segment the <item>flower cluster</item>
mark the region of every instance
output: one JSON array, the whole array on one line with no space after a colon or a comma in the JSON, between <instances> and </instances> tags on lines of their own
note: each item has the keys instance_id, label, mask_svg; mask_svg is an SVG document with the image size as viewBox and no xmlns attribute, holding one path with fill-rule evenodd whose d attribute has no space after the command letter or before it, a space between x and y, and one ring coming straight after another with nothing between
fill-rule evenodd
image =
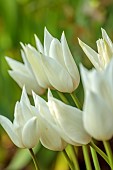
<instances>
[{"instance_id":1,"label":"flower cluster","mask_svg":"<svg viewBox=\"0 0 113 170\"><path fill-rule=\"evenodd\" d=\"M24 64L7 57L5 58L12 70L9 71L10 76L16 81L19 86L23 89L20 101L16 103L14 113L14 119L13 123L4 116L0 115L0 123L6 131L15 145L21 148L32 148L40 141L43 146L51 150L58 151L62 151L69 144L76 146L89 144L92 138L102 141L110 140L113 135L113 110L112 106L113 102L113 58L112 60L113 52L113 44L104 29L102 29L102 39L97 40L98 53L80 40L79 43L85 53L95 67L91 70L87 70L84 66L80 65L80 71L85 95L84 100L83 109L74 107L59 100L54 97L50 89L58 91L63 94L64 92L72 94L73 91L78 87L80 80L80 75L76 64L73 58L67 43L64 32L62 33L60 41L52 36L45 27L44 34L44 47L36 35L35 34L36 48L35 48L29 44L25 45L21 43L22 48L21 53ZM48 101L46 102L40 95L44 94L44 93L48 88ZM27 93L33 96L34 103L34 107L30 102Z\"/></svg>"}]
</instances>

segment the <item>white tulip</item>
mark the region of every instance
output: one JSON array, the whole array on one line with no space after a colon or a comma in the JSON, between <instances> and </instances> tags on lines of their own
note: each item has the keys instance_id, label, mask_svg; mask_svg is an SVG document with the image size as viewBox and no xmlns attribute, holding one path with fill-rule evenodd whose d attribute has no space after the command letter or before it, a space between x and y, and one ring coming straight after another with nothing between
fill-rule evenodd
<instances>
[{"instance_id":1,"label":"white tulip","mask_svg":"<svg viewBox=\"0 0 113 170\"><path fill-rule=\"evenodd\" d=\"M24 62L24 64L20 62L15 60L8 57L6 57L6 60L9 65L10 66L12 70L9 71L10 76L14 79L21 88L25 85L26 87L27 93L30 94L31 94L32 89L33 90L38 94L40 95L44 93L45 91L46 90L42 88L37 81L30 65L27 59L24 51L22 49L21 52L22 58Z\"/></svg>"},{"instance_id":2,"label":"white tulip","mask_svg":"<svg viewBox=\"0 0 113 170\"><path fill-rule=\"evenodd\" d=\"M67 143L78 146L81 145L89 143L91 139L90 135L88 134L84 128L83 123L83 112L80 110L74 107L70 106L66 104L65 104L57 99L55 99L49 91L48 94L48 105L50 109L52 116L53 114L54 120L55 120L57 125L60 129L61 136L62 136Z\"/></svg>"},{"instance_id":3,"label":"white tulip","mask_svg":"<svg viewBox=\"0 0 113 170\"><path fill-rule=\"evenodd\" d=\"M39 112L39 121L38 121L40 133L40 140L43 146L51 150L58 151L62 151L67 145L67 144L63 139L60 134L60 130L61 131L58 127L50 112L49 108L46 101L44 99L37 95L33 92L33 96L35 104L35 107L38 108Z\"/></svg>"},{"instance_id":4,"label":"white tulip","mask_svg":"<svg viewBox=\"0 0 113 170\"><path fill-rule=\"evenodd\" d=\"M85 53L94 66L97 70L101 70L105 69L105 68L109 62L110 60L113 56L113 44L111 40L104 29L100 29L102 30L102 38L96 41L98 42L96 42L97 44L98 53L94 51L94 50L79 39L79 43Z\"/></svg>"},{"instance_id":5,"label":"white tulip","mask_svg":"<svg viewBox=\"0 0 113 170\"><path fill-rule=\"evenodd\" d=\"M94 138L98 140L108 140L112 138L113 134L113 93L112 95L113 87L113 59L112 59L106 68L101 72L99 72L94 69L90 71L87 70L83 67L81 67L81 72L82 80L84 88L85 94L85 98L83 110L83 116L84 126L87 132Z\"/></svg>"},{"instance_id":6,"label":"white tulip","mask_svg":"<svg viewBox=\"0 0 113 170\"><path fill-rule=\"evenodd\" d=\"M17 102L15 106L14 116L14 120L13 123L7 118L1 115L0 116L0 123L7 133L15 145L21 148L32 148L36 145L39 140L40 135L38 122L37 119L37 114L38 110L35 107L31 106L27 95L26 92L25 88L23 88L22 94L20 102Z\"/></svg>"},{"instance_id":7,"label":"white tulip","mask_svg":"<svg viewBox=\"0 0 113 170\"><path fill-rule=\"evenodd\" d=\"M26 47L26 55L28 60L31 65L33 71L40 85L45 88L54 88L58 90L58 91L71 93L72 92L78 87L80 79L78 69L70 51L64 34L62 32L61 41L51 36L51 35L47 30L45 27L44 38L44 48L37 36L35 36L37 49L39 50L39 52L35 50L32 46L28 45Z\"/></svg>"}]
</instances>

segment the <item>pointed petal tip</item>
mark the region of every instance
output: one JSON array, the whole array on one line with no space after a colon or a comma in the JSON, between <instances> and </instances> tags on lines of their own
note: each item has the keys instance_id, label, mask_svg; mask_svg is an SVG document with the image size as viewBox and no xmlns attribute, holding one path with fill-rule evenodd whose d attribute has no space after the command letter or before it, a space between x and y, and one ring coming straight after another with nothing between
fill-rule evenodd
<instances>
[{"instance_id":1,"label":"pointed petal tip","mask_svg":"<svg viewBox=\"0 0 113 170\"><path fill-rule=\"evenodd\" d=\"M78 39L79 44L82 48L84 44L85 46L85 43L78 38Z\"/></svg>"},{"instance_id":2,"label":"pointed petal tip","mask_svg":"<svg viewBox=\"0 0 113 170\"><path fill-rule=\"evenodd\" d=\"M101 32L106 32L105 29L104 30L101 26Z\"/></svg>"},{"instance_id":3,"label":"pointed petal tip","mask_svg":"<svg viewBox=\"0 0 113 170\"><path fill-rule=\"evenodd\" d=\"M6 62L10 65L11 60L12 61L17 61L15 60L14 59L7 56L5 56L5 58Z\"/></svg>"},{"instance_id":4,"label":"pointed petal tip","mask_svg":"<svg viewBox=\"0 0 113 170\"><path fill-rule=\"evenodd\" d=\"M49 101L50 97L53 97L52 93L49 87L48 89L48 99Z\"/></svg>"},{"instance_id":5,"label":"pointed petal tip","mask_svg":"<svg viewBox=\"0 0 113 170\"><path fill-rule=\"evenodd\" d=\"M32 95L35 102L37 95L32 89Z\"/></svg>"}]
</instances>

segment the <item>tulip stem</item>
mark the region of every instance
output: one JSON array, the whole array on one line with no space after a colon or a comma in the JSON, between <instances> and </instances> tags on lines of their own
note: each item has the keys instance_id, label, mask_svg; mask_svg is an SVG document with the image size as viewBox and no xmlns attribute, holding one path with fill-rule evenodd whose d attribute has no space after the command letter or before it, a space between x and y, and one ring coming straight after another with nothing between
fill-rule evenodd
<instances>
[{"instance_id":1,"label":"tulip stem","mask_svg":"<svg viewBox=\"0 0 113 170\"><path fill-rule=\"evenodd\" d=\"M35 167L36 170L40 170L37 160L32 148L30 149L29 150L34 163Z\"/></svg>"},{"instance_id":2,"label":"tulip stem","mask_svg":"<svg viewBox=\"0 0 113 170\"><path fill-rule=\"evenodd\" d=\"M113 154L111 148L111 147L108 141L103 141L103 144L105 149L108 156L109 162L111 169L112 170L113 170Z\"/></svg>"},{"instance_id":3,"label":"tulip stem","mask_svg":"<svg viewBox=\"0 0 113 170\"><path fill-rule=\"evenodd\" d=\"M74 165L76 170L80 170L79 163L78 162L77 155L75 149L73 145L69 145L71 146L71 148L73 155L74 160L73 161Z\"/></svg>"},{"instance_id":4,"label":"tulip stem","mask_svg":"<svg viewBox=\"0 0 113 170\"><path fill-rule=\"evenodd\" d=\"M98 159L97 154L95 150L96 149L92 149L94 148L90 146L90 148L91 152L94 165L95 169L96 170L101 170Z\"/></svg>"},{"instance_id":5,"label":"tulip stem","mask_svg":"<svg viewBox=\"0 0 113 170\"><path fill-rule=\"evenodd\" d=\"M67 99L64 94L58 91L57 92L58 94L61 99L64 103L69 104L69 103Z\"/></svg>"},{"instance_id":6,"label":"tulip stem","mask_svg":"<svg viewBox=\"0 0 113 170\"><path fill-rule=\"evenodd\" d=\"M77 107L78 108L81 110L82 108L80 101L78 99L74 93L75 92L71 93L70 94L73 100Z\"/></svg>"},{"instance_id":7,"label":"tulip stem","mask_svg":"<svg viewBox=\"0 0 113 170\"><path fill-rule=\"evenodd\" d=\"M86 166L86 169L88 170L92 170L91 162L88 149L88 145L83 145L82 148L85 162Z\"/></svg>"},{"instance_id":8,"label":"tulip stem","mask_svg":"<svg viewBox=\"0 0 113 170\"><path fill-rule=\"evenodd\" d=\"M67 161L69 166L71 169L71 170L75 170L74 167L74 166L67 153L66 150L63 150L63 153Z\"/></svg>"},{"instance_id":9,"label":"tulip stem","mask_svg":"<svg viewBox=\"0 0 113 170\"><path fill-rule=\"evenodd\" d=\"M109 161L107 155L99 148L97 148L99 147L95 145L93 141L92 142L91 141L89 145L96 150L97 153L109 164Z\"/></svg>"}]
</instances>

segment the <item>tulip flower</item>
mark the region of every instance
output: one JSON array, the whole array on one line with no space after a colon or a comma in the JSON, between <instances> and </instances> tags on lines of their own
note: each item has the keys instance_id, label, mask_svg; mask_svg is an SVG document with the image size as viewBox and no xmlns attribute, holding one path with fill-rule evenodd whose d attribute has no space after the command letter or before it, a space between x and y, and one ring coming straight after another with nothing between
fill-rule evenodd
<instances>
[{"instance_id":1,"label":"tulip flower","mask_svg":"<svg viewBox=\"0 0 113 170\"><path fill-rule=\"evenodd\" d=\"M29 63L23 50L21 52L22 58L24 62L24 64L20 62L15 60L8 57L6 57L6 60L9 65L10 66L12 70L9 71L10 76L14 79L21 88L25 85L26 87L27 93L30 94L31 94L32 89L33 90L38 94L40 95L44 93L45 91L45 89L40 86L39 85L39 84L36 79L31 67Z\"/></svg>"},{"instance_id":2,"label":"tulip flower","mask_svg":"<svg viewBox=\"0 0 113 170\"><path fill-rule=\"evenodd\" d=\"M113 58L108 65L102 72L98 72L98 71L94 69L90 71L89 71L82 66L81 67L81 72L82 80L84 88L85 94L85 98L83 110L83 118L84 126L87 132L94 138L98 140L102 140L102 141L111 139L113 135L113 93L112 95L113 87Z\"/></svg>"},{"instance_id":3,"label":"tulip flower","mask_svg":"<svg viewBox=\"0 0 113 170\"><path fill-rule=\"evenodd\" d=\"M15 145L20 148L32 148L36 145L39 140L40 135L38 122L37 119L37 114L38 110L32 106L31 106L28 98L26 92L25 88L23 88L23 89L20 102L17 102L15 106L14 116L14 120L13 123L7 118L1 115L0 116L0 123L7 133Z\"/></svg>"},{"instance_id":4,"label":"tulip flower","mask_svg":"<svg viewBox=\"0 0 113 170\"><path fill-rule=\"evenodd\" d=\"M36 44L38 51L33 48L32 46L28 45L26 45L26 49L25 50L27 58L31 66L35 76L41 87L46 88L53 88L58 90L58 91L71 93L72 92L78 87L80 79L78 69L70 51L64 34L62 32L61 41L51 36L51 35L47 30L45 27L44 38L44 48L37 36L35 36L36 42Z\"/></svg>"},{"instance_id":5,"label":"tulip flower","mask_svg":"<svg viewBox=\"0 0 113 170\"><path fill-rule=\"evenodd\" d=\"M34 93L33 94L35 105L35 107L31 105L27 95L26 92L25 88L24 86L20 102L17 102L15 106L14 116L14 120L13 123L7 118L1 115L0 116L0 123L5 130L8 134L11 139L15 145L21 148L33 148L39 141L43 144L42 145L51 150L57 151L61 151L62 150L66 147L67 143L63 140L59 134L60 129L58 129L49 111L49 109L47 105L45 100L38 96ZM42 105L43 103L43 107Z\"/></svg>"},{"instance_id":6,"label":"tulip flower","mask_svg":"<svg viewBox=\"0 0 113 170\"><path fill-rule=\"evenodd\" d=\"M55 121L52 116L50 112L49 108L46 101L44 99L37 95L33 92L33 96L35 104L35 107L39 110L38 121L39 128L40 134L40 141L44 147L45 147L51 150L58 151L62 151L67 145L67 143L63 139L60 134L61 129L59 129L59 128L55 122Z\"/></svg>"},{"instance_id":7,"label":"tulip flower","mask_svg":"<svg viewBox=\"0 0 113 170\"><path fill-rule=\"evenodd\" d=\"M67 143L78 146L81 145L83 145L89 143L91 139L90 135L87 133L83 125L83 112L80 110L74 107L70 106L66 104L65 104L57 99L54 98L50 92L49 90L48 93L48 105L52 115L53 115L54 120L55 120L57 125L60 129L61 136L62 136Z\"/></svg>"},{"instance_id":8,"label":"tulip flower","mask_svg":"<svg viewBox=\"0 0 113 170\"><path fill-rule=\"evenodd\" d=\"M100 29L102 30L102 38L96 41L98 42L96 42L97 44L98 53L94 51L94 50L79 39L79 43L85 53L94 66L97 70L101 70L105 69L105 68L109 62L110 60L113 56L113 44L111 40L104 29Z\"/></svg>"}]
</instances>

